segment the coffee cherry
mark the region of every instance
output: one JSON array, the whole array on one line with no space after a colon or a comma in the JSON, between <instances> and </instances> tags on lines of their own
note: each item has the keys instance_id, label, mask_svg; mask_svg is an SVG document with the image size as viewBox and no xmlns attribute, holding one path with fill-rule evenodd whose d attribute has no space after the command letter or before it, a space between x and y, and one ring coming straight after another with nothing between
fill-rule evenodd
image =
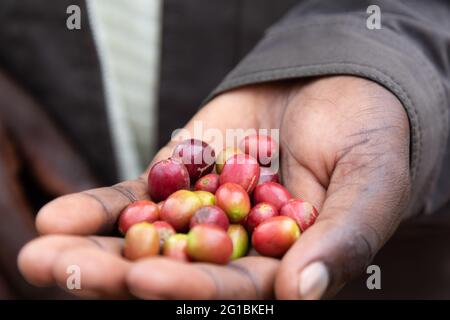
<instances>
[{"instance_id":1,"label":"coffee cherry","mask_svg":"<svg viewBox=\"0 0 450 320\"><path fill-rule=\"evenodd\" d=\"M250 199L247 193L240 185L233 183L225 183L219 187L216 193L216 205L225 211L229 218L230 222L234 223L238 223L243 221L250 211L251 204L250 203Z\"/></svg>"},{"instance_id":2,"label":"coffee cherry","mask_svg":"<svg viewBox=\"0 0 450 320\"><path fill-rule=\"evenodd\" d=\"M287 216L295 220L300 228L301 232L303 232L307 229L312 225L313 225L318 215L316 208L311 204L302 200L298 199L291 199L282 207L280 211L280 215Z\"/></svg>"},{"instance_id":3,"label":"coffee cherry","mask_svg":"<svg viewBox=\"0 0 450 320\"><path fill-rule=\"evenodd\" d=\"M255 135L246 136L241 142L239 148L245 153L251 156L257 160L261 166L270 166L272 161L277 158L278 154L278 143L269 136L265 135L260 135Z\"/></svg>"},{"instance_id":4,"label":"coffee cherry","mask_svg":"<svg viewBox=\"0 0 450 320\"><path fill-rule=\"evenodd\" d=\"M216 206L212 205L210 206L206 206L202 207L196 211L191 219L190 224L191 229L199 224L212 224L217 226L221 228L226 231L227 231L229 224L228 217L224 211L220 208Z\"/></svg>"},{"instance_id":5,"label":"coffee cherry","mask_svg":"<svg viewBox=\"0 0 450 320\"><path fill-rule=\"evenodd\" d=\"M216 171L219 175L221 173L226 161L233 156L237 154L242 154L243 152L238 148L229 147L221 151L216 159Z\"/></svg>"},{"instance_id":6,"label":"coffee cherry","mask_svg":"<svg viewBox=\"0 0 450 320\"><path fill-rule=\"evenodd\" d=\"M148 189L151 199L157 203L147 200L137 201L124 208L118 220L119 230L125 234L124 256L131 260L154 256L159 252L167 257L181 261L193 261L223 264L246 255L250 247L249 233L253 247L260 255L278 258L282 257L303 232L315 222L318 213L314 206L300 199L294 199L287 189L279 183L280 176L274 165L279 155L279 147L277 142L267 135L252 135L244 138L240 144L240 148L226 148L215 157L214 149L205 142L194 139L184 140L175 147L171 158L157 162L150 169L148 176ZM249 195L253 197L254 208ZM216 173L211 173L215 165ZM191 183L195 191L190 191ZM175 232L189 232L184 234Z\"/></svg>"},{"instance_id":7,"label":"coffee cherry","mask_svg":"<svg viewBox=\"0 0 450 320\"><path fill-rule=\"evenodd\" d=\"M227 232L233 244L233 249L232 254L230 260L234 260L239 258L245 256L248 250L249 242L248 233L242 225L238 224L231 224L228 229Z\"/></svg>"},{"instance_id":8,"label":"coffee cherry","mask_svg":"<svg viewBox=\"0 0 450 320\"><path fill-rule=\"evenodd\" d=\"M189 226L190 220L197 209L199 209L202 205L201 201L197 195L194 192L186 190L179 190L174 193L168 197L165 201L159 216L162 220L167 222L174 227L177 232L182 232L187 231Z\"/></svg>"},{"instance_id":9,"label":"coffee cherry","mask_svg":"<svg viewBox=\"0 0 450 320\"><path fill-rule=\"evenodd\" d=\"M189 139L183 141L176 146L173 152L172 158L173 157L181 160L186 167L189 173L191 183L195 183L197 179L211 172L214 167L215 161L215 154L214 149L205 142L200 140L194 139Z\"/></svg>"},{"instance_id":10,"label":"coffee cherry","mask_svg":"<svg viewBox=\"0 0 450 320\"><path fill-rule=\"evenodd\" d=\"M200 178L197 181L195 185L195 190L199 190L206 191L210 192L214 194L219 186L220 185L219 180L219 175L215 173L210 173Z\"/></svg>"},{"instance_id":11,"label":"coffee cherry","mask_svg":"<svg viewBox=\"0 0 450 320\"><path fill-rule=\"evenodd\" d=\"M263 202L269 203L275 206L279 211L283 205L289 201L292 197L288 190L280 184L273 182L266 182L257 186L253 194L254 203L258 203Z\"/></svg>"},{"instance_id":12,"label":"coffee cherry","mask_svg":"<svg viewBox=\"0 0 450 320\"><path fill-rule=\"evenodd\" d=\"M185 234L175 234L168 238L164 245L163 250L163 255L170 258L180 261L184 261L186 262L191 261L187 253L187 244L188 236Z\"/></svg>"},{"instance_id":13,"label":"coffee cherry","mask_svg":"<svg viewBox=\"0 0 450 320\"><path fill-rule=\"evenodd\" d=\"M146 200L142 200L131 203L127 206L121 213L119 217L118 222L119 231L123 234L125 234L131 226L137 223L142 222L147 222L151 223L159 219L159 211L158 207L154 202Z\"/></svg>"},{"instance_id":14,"label":"coffee cherry","mask_svg":"<svg viewBox=\"0 0 450 320\"><path fill-rule=\"evenodd\" d=\"M236 154L228 159L223 167L222 171L220 175L220 183L221 185L228 182L239 184L247 193L251 193L255 187L258 181L260 172L260 167L257 161L253 158L248 155L244 154Z\"/></svg>"},{"instance_id":15,"label":"coffee cherry","mask_svg":"<svg viewBox=\"0 0 450 320\"><path fill-rule=\"evenodd\" d=\"M123 252L124 255L127 259L134 260L157 255L159 253L160 245L158 232L155 227L151 224L146 222L140 222L142 223L135 224L129 228L125 236L125 242Z\"/></svg>"},{"instance_id":16,"label":"coffee cherry","mask_svg":"<svg viewBox=\"0 0 450 320\"><path fill-rule=\"evenodd\" d=\"M256 251L262 255L277 258L282 257L285 253L300 236L300 232L299 228L294 220L285 216L276 216L264 221L255 228L252 237L252 244Z\"/></svg>"},{"instance_id":17,"label":"coffee cherry","mask_svg":"<svg viewBox=\"0 0 450 320\"><path fill-rule=\"evenodd\" d=\"M190 258L195 261L207 262L221 264L227 264L230 258L233 250L233 245L231 240L226 231L216 226L208 224L204 224L198 225L192 228L188 234L187 251Z\"/></svg>"},{"instance_id":18,"label":"coffee cherry","mask_svg":"<svg viewBox=\"0 0 450 320\"><path fill-rule=\"evenodd\" d=\"M157 221L153 223L153 225L156 229L158 233L160 241L160 248L162 248L167 239L176 233L175 229L169 224L167 222L163 221Z\"/></svg>"},{"instance_id":19,"label":"coffee cherry","mask_svg":"<svg viewBox=\"0 0 450 320\"><path fill-rule=\"evenodd\" d=\"M152 166L148 176L148 188L151 199L157 201L165 200L171 194L178 190L185 189L189 189L189 174L185 166L178 160L170 158L169 159L158 162Z\"/></svg>"},{"instance_id":20,"label":"coffee cherry","mask_svg":"<svg viewBox=\"0 0 450 320\"><path fill-rule=\"evenodd\" d=\"M215 195L210 192L198 190L199 191L194 191L194 194L196 194L200 200L203 206L214 205L215 203Z\"/></svg>"},{"instance_id":21,"label":"coffee cherry","mask_svg":"<svg viewBox=\"0 0 450 320\"><path fill-rule=\"evenodd\" d=\"M272 205L268 203L261 202L254 206L247 217L245 223L246 227L249 232L253 232L254 228L256 227L262 222L268 219L278 215L278 210Z\"/></svg>"}]
</instances>

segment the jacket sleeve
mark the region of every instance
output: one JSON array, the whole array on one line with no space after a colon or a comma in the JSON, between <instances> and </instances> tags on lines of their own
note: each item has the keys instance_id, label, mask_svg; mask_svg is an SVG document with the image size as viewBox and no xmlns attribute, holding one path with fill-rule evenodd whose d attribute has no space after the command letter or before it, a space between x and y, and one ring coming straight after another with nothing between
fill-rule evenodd
<instances>
[{"instance_id":1,"label":"jacket sleeve","mask_svg":"<svg viewBox=\"0 0 450 320\"><path fill-rule=\"evenodd\" d=\"M210 98L224 91L244 85L285 79L338 74L354 75L370 79L386 87L400 99L409 117L411 132L411 176L413 188L410 215L420 210L431 212L447 199L435 195L450 194L450 190L437 192L436 185L450 189L450 184L443 186L443 180L450 181L450 177L443 176L442 171L445 154L449 130L450 60L450 1L389 1L342 0L338 1L306 1L295 7L280 21L267 30L263 38L251 52L236 66L213 92ZM381 29L371 29L367 27L368 7L374 4L380 8Z\"/></svg>"}]
</instances>

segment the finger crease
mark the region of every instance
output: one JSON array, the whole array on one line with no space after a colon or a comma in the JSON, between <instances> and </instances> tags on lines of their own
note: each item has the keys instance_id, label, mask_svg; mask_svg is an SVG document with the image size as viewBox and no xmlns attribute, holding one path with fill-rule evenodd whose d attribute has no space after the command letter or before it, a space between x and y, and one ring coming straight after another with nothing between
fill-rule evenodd
<instances>
[{"instance_id":1,"label":"finger crease","mask_svg":"<svg viewBox=\"0 0 450 320\"><path fill-rule=\"evenodd\" d=\"M198 266L199 270L200 270L210 278L214 284L215 294L215 299L221 299L223 290L221 283L217 279L213 272L212 272L206 268L202 267L203 266Z\"/></svg>"},{"instance_id":2,"label":"finger crease","mask_svg":"<svg viewBox=\"0 0 450 320\"><path fill-rule=\"evenodd\" d=\"M361 239L365 245L366 245L368 254L367 261L365 261L365 264L369 263L370 261L373 257L374 253L372 247L372 246L366 238L367 237L361 237Z\"/></svg>"},{"instance_id":3,"label":"finger crease","mask_svg":"<svg viewBox=\"0 0 450 320\"><path fill-rule=\"evenodd\" d=\"M106 251L106 249L98 240L91 236L88 236L87 239L89 240L99 248Z\"/></svg>"},{"instance_id":4,"label":"finger crease","mask_svg":"<svg viewBox=\"0 0 450 320\"><path fill-rule=\"evenodd\" d=\"M117 185L110 187L117 192L118 192L128 199L130 203L137 201L138 199L134 193L128 188L123 186Z\"/></svg>"},{"instance_id":5,"label":"finger crease","mask_svg":"<svg viewBox=\"0 0 450 320\"><path fill-rule=\"evenodd\" d=\"M82 194L84 194L92 198L98 202L101 206L102 207L105 219L105 224L104 222L105 227L107 227L115 223L115 218L112 212L106 205L103 200L94 194L89 192L82 192Z\"/></svg>"},{"instance_id":6,"label":"finger crease","mask_svg":"<svg viewBox=\"0 0 450 320\"><path fill-rule=\"evenodd\" d=\"M232 262L227 265L231 269L237 272L241 275L247 278L251 283L254 289L257 299L263 299L261 287L259 286L258 282L248 269L238 264Z\"/></svg>"},{"instance_id":7,"label":"finger crease","mask_svg":"<svg viewBox=\"0 0 450 320\"><path fill-rule=\"evenodd\" d=\"M366 227L370 230L372 234L375 239L375 243L379 245L382 243L383 243L383 239L378 230L371 225L370 224L366 224ZM369 259L373 259L375 255L375 249L373 244L369 241L367 237L362 237L368 248L369 254Z\"/></svg>"}]
</instances>

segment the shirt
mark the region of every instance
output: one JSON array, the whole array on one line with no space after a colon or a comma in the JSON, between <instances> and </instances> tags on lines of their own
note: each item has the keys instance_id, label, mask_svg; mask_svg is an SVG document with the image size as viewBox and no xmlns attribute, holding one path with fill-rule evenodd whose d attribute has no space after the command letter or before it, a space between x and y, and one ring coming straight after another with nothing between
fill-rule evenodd
<instances>
[{"instance_id":1,"label":"shirt","mask_svg":"<svg viewBox=\"0 0 450 320\"><path fill-rule=\"evenodd\" d=\"M115 154L118 162L120 179L129 179L134 178L142 172L148 163L154 151L156 120L156 98L159 58L161 7L161 0L135 0L131 1L121 0L87 0L89 17L93 29L94 39L100 59L102 74L106 97L107 111Z\"/></svg>"}]
</instances>

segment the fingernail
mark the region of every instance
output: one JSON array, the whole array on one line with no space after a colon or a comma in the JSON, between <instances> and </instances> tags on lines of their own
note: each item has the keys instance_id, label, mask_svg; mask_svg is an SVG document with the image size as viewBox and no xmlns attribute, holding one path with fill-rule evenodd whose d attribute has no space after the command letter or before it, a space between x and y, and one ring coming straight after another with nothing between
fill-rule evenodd
<instances>
[{"instance_id":1,"label":"fingernail","mask_svg":"<svg viewBox=\"0 0 450 320\"><path fill-rule=\"evenodd\" d=\"M323 262L314 262L304 268L300 274L299 281L299 294L301 299L309 300L320 299L324 293L328 286L329 282L329 274L327 269Z\"/></svg>"}]
</instances>

